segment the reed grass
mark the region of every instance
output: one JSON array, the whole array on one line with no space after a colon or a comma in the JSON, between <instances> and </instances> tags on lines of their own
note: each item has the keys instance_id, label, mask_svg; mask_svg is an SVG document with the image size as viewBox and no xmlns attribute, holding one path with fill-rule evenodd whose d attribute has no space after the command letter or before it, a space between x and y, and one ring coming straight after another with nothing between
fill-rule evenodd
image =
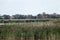
<instances>
[{"instance_id":1,"label":"reed grass","mask_svg":"<svg viewBox=\"0 0 60 40\"><path fill-rule=\"evenodd\" d=\"M59 24L55 25L48 25L50 26L46 25L41 26L39 25L40 26L35 26L28 24L29 25L25 24L27 25L1 25L0 28L0 38L4 38L5 37L9 38L10 37L20 38L23 37L21 38L28 37L41 38L39 39L43 38L42 39L46 37L47 39L52 36L52 35L56 37L57 35L60 36L60 26L57 25Z\"/></svg>"}]
</instances>

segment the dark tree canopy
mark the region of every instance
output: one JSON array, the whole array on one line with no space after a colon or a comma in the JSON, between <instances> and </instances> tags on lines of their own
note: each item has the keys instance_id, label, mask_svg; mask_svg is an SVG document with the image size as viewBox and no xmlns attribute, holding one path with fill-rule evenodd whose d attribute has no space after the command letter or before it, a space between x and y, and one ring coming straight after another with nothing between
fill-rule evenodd
<instances>
[{"instance_id":1,"label":"dark tree canopy","mask_svg":"<svg viewBox=\"0 0 60 40\"><path fill-rule=\"evenodd\" d=\"M4 16L4 19L10 19L12 17L14 19L37 19L48 18L60 18L60 14L52 13L54 14L48 14L44 12L41 14L40 13L35 16L31 15L24 15L16 14L11 16L9 15L4 15L0 16L0 18L1 20Z\"/></svg>"}]
</instances>

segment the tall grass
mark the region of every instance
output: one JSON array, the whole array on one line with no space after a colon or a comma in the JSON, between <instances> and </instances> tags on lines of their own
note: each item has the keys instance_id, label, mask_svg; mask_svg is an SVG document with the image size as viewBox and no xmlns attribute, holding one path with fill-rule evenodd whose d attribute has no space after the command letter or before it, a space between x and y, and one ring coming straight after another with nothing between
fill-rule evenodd
<instances>
[{"instance_id":1,"label":"tall grass","mask_svg":"<svg viewBox=\"0 0 60 40\"><path fill-rule=\"evenodd\" d=\"M37 27L35 23L35 26L31 24L34 24L32 23L26 23L28 24L24 24L18 25L20 24L16 25L1 25L0 28L0 40L5 39L3 38L7 38L7 40L10 40L8 39L13 40L42 40L40 39L45 40L56 40L60 39L60 25L57 24L58 25L45 25L43 22L43 26L40 25L38 26ZM55 24L58 22L54 21L53 23ZM14 39L9 39L12 38ZM38 25L40 23L37 24ZM51 23L51 24L52 24L52 23Z\"/></svg>"}]
</instances>

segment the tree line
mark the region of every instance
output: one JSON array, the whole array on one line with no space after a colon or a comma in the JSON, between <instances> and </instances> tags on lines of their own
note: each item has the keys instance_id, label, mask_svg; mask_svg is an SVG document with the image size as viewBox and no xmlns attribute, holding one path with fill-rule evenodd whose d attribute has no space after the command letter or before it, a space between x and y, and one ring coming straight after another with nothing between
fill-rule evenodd
<instances>
[{"instance_id":1,"label":"tree line","mask_svg":"<svg viewBox=\"0 0 60 40\"><path fill-rule=\"evenodd\" d=\"M24 15L16 14L11 16L6 14L1 16L0 14L0 19L4 19L2 18L7 19L37 19L48 18L60 18L60 14L52 13L54 14L47 14L44 12L41 14L37 14L36 16L30 15Z\"/></svg>"}]
</instances>

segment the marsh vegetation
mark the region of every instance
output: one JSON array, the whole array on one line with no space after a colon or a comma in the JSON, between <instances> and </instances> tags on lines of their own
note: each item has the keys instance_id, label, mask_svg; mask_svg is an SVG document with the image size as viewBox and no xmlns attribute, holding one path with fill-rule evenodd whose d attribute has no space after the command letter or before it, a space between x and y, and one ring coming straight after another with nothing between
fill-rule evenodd
<instances>
[{"instance_id":1,"label":"marsh vegetation","mask_svg":"<svg viewBox=\"0 0 60 40\"><path fill-rule=\"evenodd\" d=\"M16 23L14 24L14 23L10 23L10 25L7 25L5 24L5 25L0 25L0 40L60 40L60 25L59 25L60 23L59 20L55 20L55 21L48 21L48 22L28 22L27 24L25 21L24 23ZM11 24L13 24L12 26ZM8 24L8 23L7 23Z\"/></svg>"}]
</instances>

